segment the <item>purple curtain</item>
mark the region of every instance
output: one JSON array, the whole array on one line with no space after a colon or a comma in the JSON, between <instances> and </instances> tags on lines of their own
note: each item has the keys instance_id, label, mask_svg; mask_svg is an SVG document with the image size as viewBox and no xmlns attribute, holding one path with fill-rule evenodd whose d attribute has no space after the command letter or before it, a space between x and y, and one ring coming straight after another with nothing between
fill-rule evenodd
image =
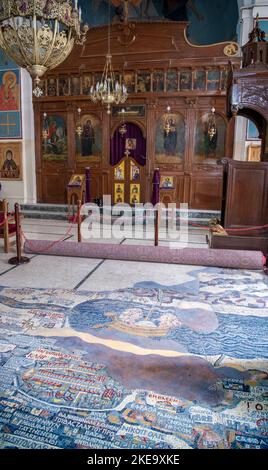
<instances>
[{"instance_id":1,"label":"purple curtain","mask_svg":"<svg viewBox=\"0 0 268 470\"><path fill-rule=\"evenodd\" d=\"M85 182L86 188L85 201L86 203L90 202L90 168L88 167L86 167L85 173L86 177L86 181Z\"/></svg>"},{"instance_id":2,"label":"purple curtain","mask_svg":"<svg viewBox=\"0 0 268 470\"><path fill-rule=\"evenodd\" d=\"M156 169L155 169L153 177L153 186L152 197L151 201L153 205L156 205L160 200L160 190L159 192L160 186L160 172L158 168Z\"/></svg>"},{"instance_id":3,"label":"purple curtain","mask_svg":"<svg viewBox=\"0 0 268 470\"><path fill-rule=\"evenodd\" d=\"M144 166L146 163L146 140L143 136L141 129L137 125L133 123L126 123L127 132L122 136L119 132L120 125L116 130L111 140L110 153L110 161L111 165L115 165L125 156L126 146L126 139L136 139L136 148L129 148L129 157L134 158L139 165ZM131 147L131 142L129 141L128 147Z\"/></svg>"}]
</instances>

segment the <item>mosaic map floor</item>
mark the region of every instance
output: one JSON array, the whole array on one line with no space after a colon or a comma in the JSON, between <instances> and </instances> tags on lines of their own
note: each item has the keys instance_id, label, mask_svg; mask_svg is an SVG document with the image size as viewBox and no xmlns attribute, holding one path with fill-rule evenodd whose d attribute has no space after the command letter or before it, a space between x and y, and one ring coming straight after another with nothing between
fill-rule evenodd
<instances>
[{"instance_id":1,"label":"mosaic map floor","mask_svg":"<svg viewBox=\"0 0 268 470\"><path fill-rule=\"evenodd\" d=\"M187 282L170 286L147 282L140 283L131 288L108 292L92 292L51 289L15 289L2 287L0 291L0 448L154 448L268 448L268 291L267 278L260 272L237 271L211 268L192 271Z\"/></svg>"}]
</instances>

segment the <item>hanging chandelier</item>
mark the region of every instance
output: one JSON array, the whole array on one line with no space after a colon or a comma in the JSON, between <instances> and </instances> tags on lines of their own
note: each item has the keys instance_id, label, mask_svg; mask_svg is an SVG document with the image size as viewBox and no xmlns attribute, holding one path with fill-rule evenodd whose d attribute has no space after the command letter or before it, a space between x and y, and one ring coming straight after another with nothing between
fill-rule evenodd
<instances>
[{"instance_id":1,"label":"hanging chandelier","mask_svg":"<svg viewBox=\"0 0 268 470\"><path fill-rule=\"evenodd\" d=\"M77 118L76 127L75 131L78 136L79 140L81 137L83 132L83 128L81 122L81 110L82 112L81 108L78 108L77 111Z\"/></svg>"},{"instance_id":2,"label":"hanging chandelier","mask_svg":"<svg viewBox=\"0 0 268 470\"><path fill-rule=\"evenodd\" d=\"M35 88L33 92L36 97L42 96L42 91L39 86L40 78L44 75L46 71L54 68L64 61L73 49L75 43L82 44L85 42L88 29L86 24L81 31L81 8L78 9L78 0L56 0L6 0L0 3L0 46L9 57L13 60L21 67L27 69L34 81Z\"/></svg>"},{"instance_id":3,"label":"hanging chandelier","mask_svg":"<svg viewBox=\"0 0 268 470\"><path fill-rule=\"evenodd\" d=\"M217 133L216 119L215 112L216 111L214 107L212 107L211 110L211 112L208 119L208 128L207 133L210 141L212 141L216 135Z\"/></svg>"},{"instance_id":4,"label":"hanging chandelier","mask_svg":"<svg viewBox=\"0 0 268 470\"><path fill-rule=\"evenodd\" d=\"M106 56L106 60L102 76L101 81L91 86L89 97L94 102L100 102L107 107L107 113L110 114L111 112L111 105L115 104L124 103L127 99L127 89L125 85L122 81L118 82L115 78L115 76L112 65L112 59L110 43L110 1L109 3L109 9L108 32L108 52Z\"/></svg>"},{"instance_id":5,"label":"hanging chandelier","mask_svg":"<svg viewBox=\"0 0 268 470\"><path fill-rule=\"evenodd\" d=\"M125 109L123 108L121 111L121 113L123 117L123 121L119 129L119 132L122 138L127 132L127 128L124 118L125 113Z\"/></svg>"},{"instance_id":6,"label":"hanging chandelier","mask_svg":"<svg viewBox=\"0 0 268 470\"><path fill-rule=\"evenodd\" d=\"M171 130L171 126L170 113L171 109L170 106L167 106L167 112L165 116L165 119L163 129L165 133L166 136L168 136Z\"/></svg>"},{"instance_id":7,"label":"hanging chandelier","mask_svg":"<svg viewBox=\"0 0 268 470\"><path fill-rule=\"evenodd\" d=\"M42 139L45 144L49 136L49 128L47 116L47 113L44 112L43 114L43 118L42 135Z\"/></svg>"}]
</instances>

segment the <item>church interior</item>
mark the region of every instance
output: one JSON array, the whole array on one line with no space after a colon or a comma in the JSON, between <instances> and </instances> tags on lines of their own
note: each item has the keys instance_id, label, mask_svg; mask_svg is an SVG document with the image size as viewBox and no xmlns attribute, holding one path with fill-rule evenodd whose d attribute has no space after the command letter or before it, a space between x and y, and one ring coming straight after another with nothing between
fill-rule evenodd
<instances>
[{"instance_id":1,"label":"church interior","mask_svg":"<svg viewBox=\"0 0 268 470\"><path fill-rule=\"evenodd\" d=\"M106 449L113 450L250 449L267 449L268 391L268 0L59 0L8 0L0 2L0 403L0 449Z\"/></svg>"}]
</instances>

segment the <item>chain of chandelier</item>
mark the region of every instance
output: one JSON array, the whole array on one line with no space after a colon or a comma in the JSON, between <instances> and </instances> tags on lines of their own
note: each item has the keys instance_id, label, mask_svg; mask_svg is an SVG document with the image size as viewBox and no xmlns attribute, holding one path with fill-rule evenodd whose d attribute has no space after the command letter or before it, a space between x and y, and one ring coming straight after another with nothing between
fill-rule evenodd
<instances>
[{"instance_id":1,"label":"chain of chandelier","mask_svg":"<svg viewBox=\"0 0 268 470\"><path fill-rule=\"evenodd\" d=\"M104 68L100 82L99 81L94 85L91 86L89 95L90 99L94 102L100 102L107 107L107 113L110 114L111 112L111 105L116 104L124 103L127 99L128 96L127 89L121 78L120 81L116 80L115 75L112 64L111 45L111 26L110 28L111 16L110 3L109 1L108 18L108 49L105 63Z\"/></svg>"}]
</instances>

